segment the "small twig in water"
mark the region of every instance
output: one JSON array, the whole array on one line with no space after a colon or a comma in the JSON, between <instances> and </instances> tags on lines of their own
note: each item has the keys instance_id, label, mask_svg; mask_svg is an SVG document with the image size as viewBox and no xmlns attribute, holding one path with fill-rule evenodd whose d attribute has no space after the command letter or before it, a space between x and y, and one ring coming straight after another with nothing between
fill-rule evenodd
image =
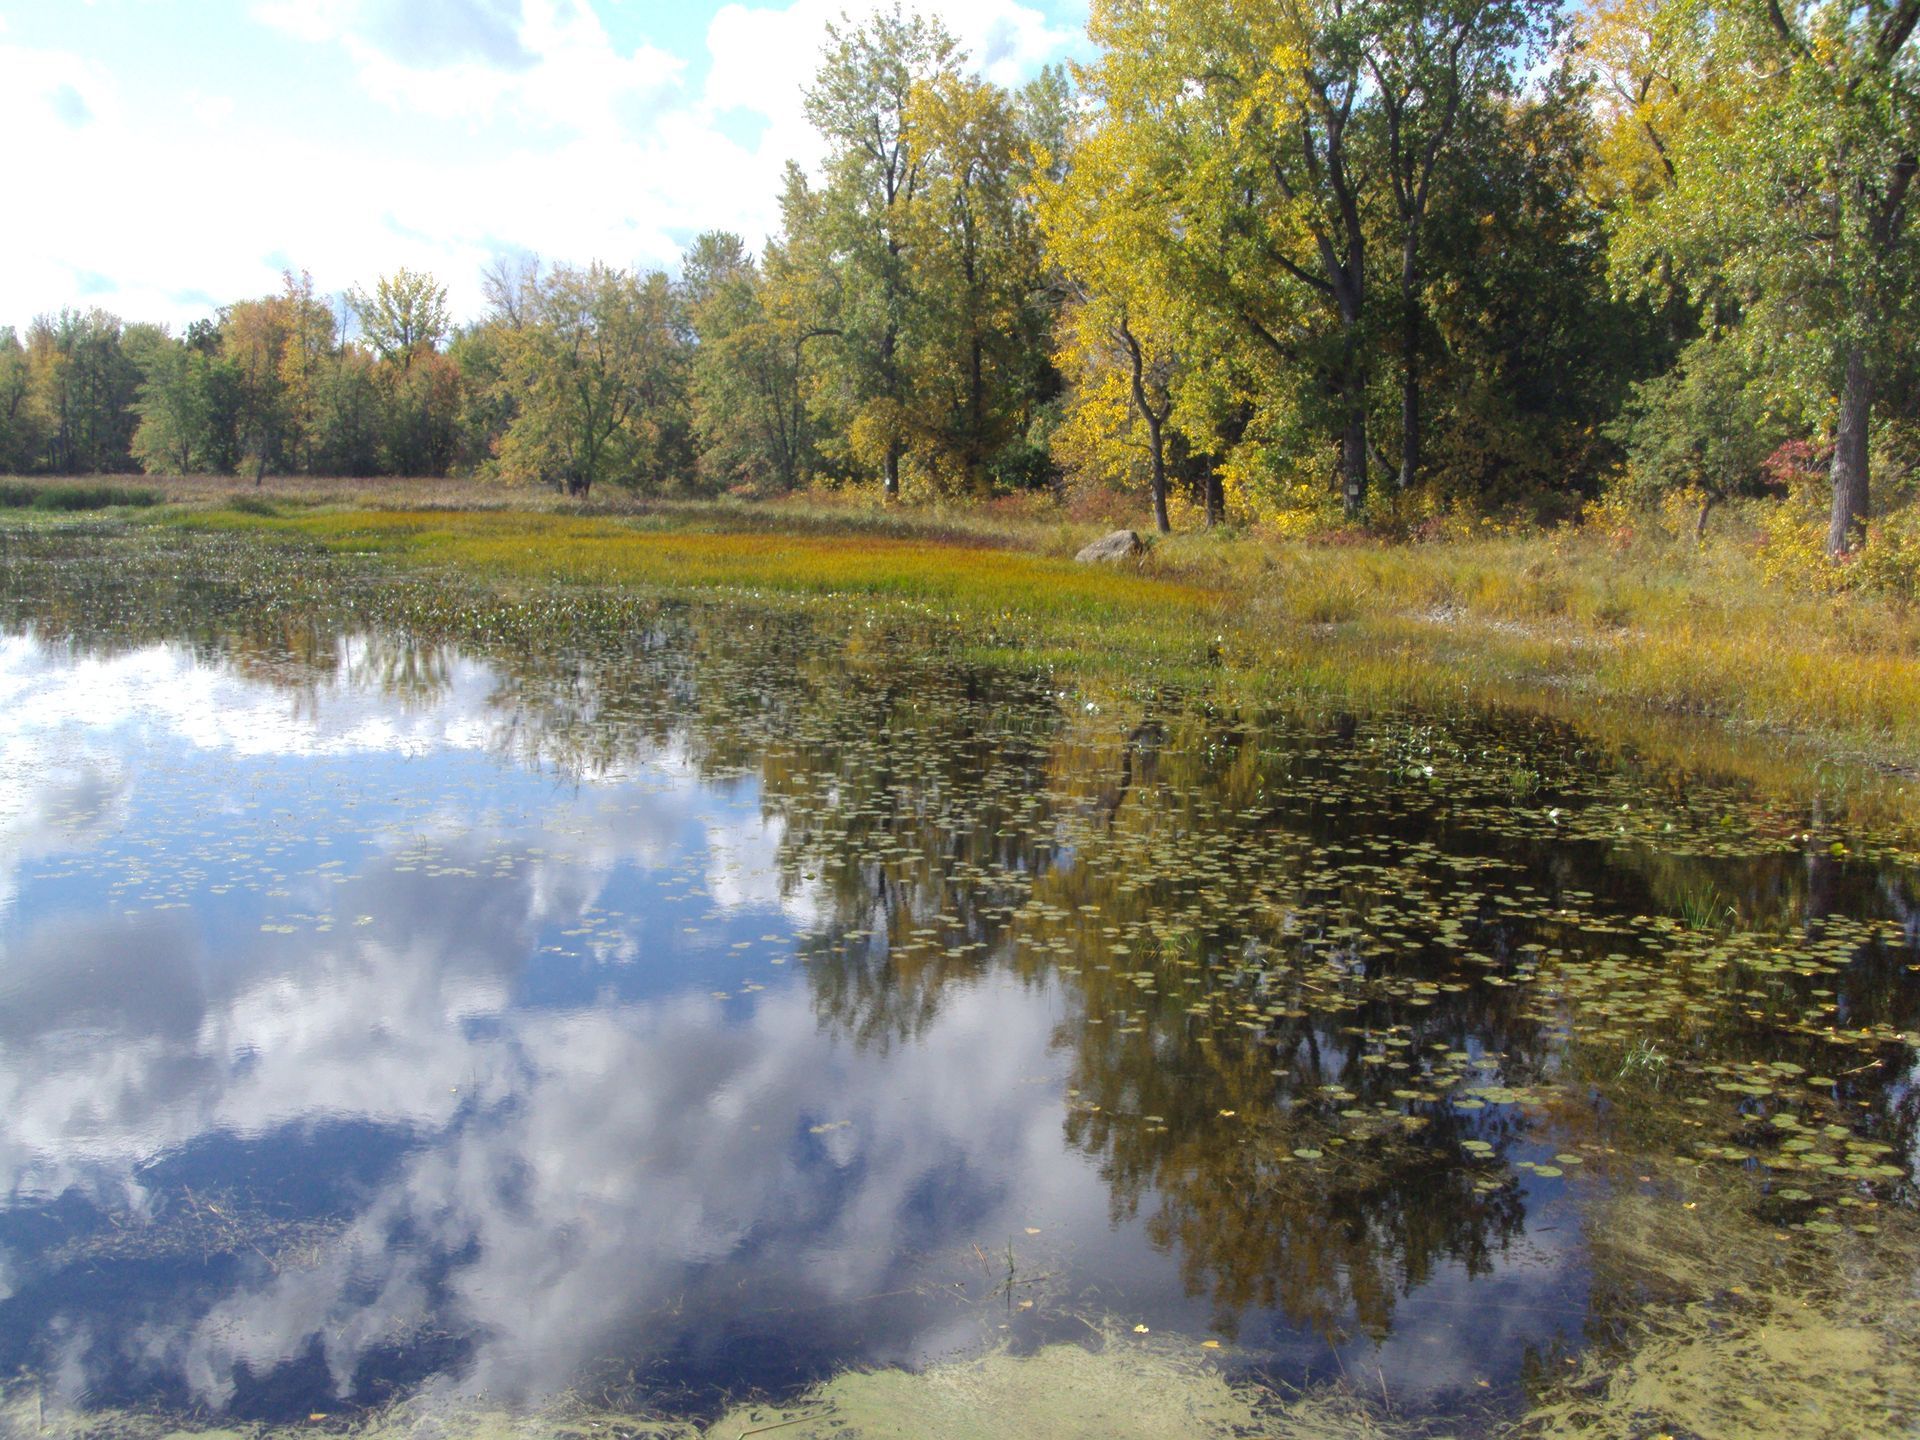
<instances>
[{"instance_id":1,"label":"small twig in water","mask_svg":"<svg viewBox=\"0 0 1920 1440\"><path fill-rule=\"evenodd\" d=\"M736 1440L746 1440L746 1437L757 1435L803 1423L807 1421L822 1418L831 1413L833 1407L829 1405L817 1411L779 1422L741 1431Z\"/></svg>"}]
</instances>

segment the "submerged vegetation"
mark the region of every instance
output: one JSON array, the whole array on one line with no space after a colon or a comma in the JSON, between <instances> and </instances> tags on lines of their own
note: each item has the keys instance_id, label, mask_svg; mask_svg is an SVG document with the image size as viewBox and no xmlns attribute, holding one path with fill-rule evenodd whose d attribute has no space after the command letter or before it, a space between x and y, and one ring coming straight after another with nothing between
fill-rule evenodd
<instances>
[{"instance_id":1,"label":"submerged vegetation","mask_svg":"<svg viewBox=\"0 0 1920 1440\"><path fill-rule=\"evenodd\" d=\"M1609 749L1590 732L1506 711L1343 713L1293 700L1203 656L1053 672L981 649L954 617L991 596L1012 635L1051 625L1080 644L1168 588L1152 578L1070 570L1009 548L970 550L980 568L903 566L894 546L740 533L736 516L382 514L283 506L278 517L193 509L188 530L44 523L6 535L2 618L48 645L100 657L189 636L200 657L301 697L339 681L426 714L475 660L489 665L490 748L514 763L608 786L663 751L724 787L751 778L783 894L807 897L795 934L740 941L718 994L730 1005L791 982L822 1035L882 1064L988 998L1006 1020L1039 1003L1060 1106L1039 1128L1097 1171L1113 1221L1167 1259L1192 1310L1128 1313L1125 1277L1079 1271L1074 1233L944 1234L908 1263L907 1302L861 1293L862 1332L923 1303L977 1358L835 1377L649 1419L645 1386L579 1392L547 1413L352 1388L327 1425L344 1433L476 1436L606 1426L662 1435L992 1433L1006 1414L1051 1416L1056 1434L1424 1435L1745 1435L1764 1405L1783 1435L1883 1434L1915 1423L1911 1065L1920 903L1911 838L1808 796ZM432 1232L457 1266L486 1236L416 1193L407 1168L371 1211L292 1214L167 1174L148 1180L147 1211L90 1219L76 1239L15 1254L15 1285L181 1259L246 1295L295 1295ZM394 965L405 937L354 871L379 857L286 855L280 796L239 789L214 840L197 829L61 859L61 882L122 886L128 901L201 904L199 887L253 898L263 943L340 976ZM512 842L417 825L447 799L434 791L403 822L392 862L440 917L554 863L594 864L592 837L542 833L539 861ZM559 921L532 971L618 978L684 880ZM1390 1358L1399 1336L1447 1335L1535 1265L1579 1280L1528 1291L1500 1373L1480 1345L1425 1382ZM511 1150L497 1176L568 1208L590 1194L595 1232L622 1233L614 1186L583 1151L555 1174ZM885 1147L863 1094L796 1123L802 1146ZM62 1391L10 1389L8 1418L156 1433L136 1412L62 1416ZM739 1321L709 1296L646 1313L645 1346ZM352 1345L366 1314L350 1291L324 1312L338 1374L388 1359ZM1053 612L1018 605L1034 574L1078 577ZM763 1249L742 1264L777 1293L784 1258ZM516 1096L466 1123L490 1134L530 1102ZM174 845L173 882L153 871L147 843ZM336 846L379 820L343 815ZM837 568L826 593L807 583L816 560ZM1225 609L1201 587L1195 624ZM624 1151L596 1125L590 1154ZM406 1354L409 1329L371 1335ZM758 1174L741 1155L729 1191Z\"/></svg>"},{"instance_id":2,"label":"submerged vegetation","mask_svg":"<svg viewBox=\"0 0 1920 1440\"><path fill-rule=\"evenodd\" d=\"M1010 90L975 73L940 24L897 7L834 28L805 97L825 163L786 171L775 237L698 236L674 275L503 255L485 273L486 314L458 325L437 279L403 269L333 303L304 271L175 335L95 310L0 330L0 467L56 478L146 470L149 480L0 479L0 1433L58 1437L788 1437L1207 1436L1303 1440L1840 1438L1920 1430L1920 390L1913 361L1920 0L1600 0L1573 18L1550 0L1271 6L1228 0L1092 0L1089 61ZM1156 535L1112 567L1073 558L1103 527L1150 514Z\"/></svg>"}]
</instances>

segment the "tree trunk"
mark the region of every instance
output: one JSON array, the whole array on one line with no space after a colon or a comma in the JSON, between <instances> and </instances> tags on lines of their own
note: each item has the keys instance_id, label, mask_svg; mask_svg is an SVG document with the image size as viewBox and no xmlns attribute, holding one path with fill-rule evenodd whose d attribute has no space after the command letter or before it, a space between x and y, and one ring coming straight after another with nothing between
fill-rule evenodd
<instances>
[{"instance_id":1,"label":"tree trunk","mask_svg":"<svg viewBox=\"0 0 1920 1440\"><path fill-rule=\"evenodd\" d=\"M1707 491L1698 512L1694 528L1693 537L1696 548L1700 545L1706 532L1710 513L1719 498L1715 492Z\"/></svg>"},{"instance_id":2,"label":"tree trunk","mask_svg":"<svg viewBox=\"0 0 1920 1440\"><path fill-rule=\"evenodd\" d=\"M1402 491L1409 489L1415 480L1421 461L1420 382L1417 367L1417 358L1410 352L1407 361L1403 382L1402 407L1402 438L1401 457L1396 486Z\"/></svg>"},{"instance_id":3,"label":"tree trunk","mask_svg":"<svg viewBox=\"0 0 1920 1440\"><path fill-rule=\"evenodd\" d=\"M1167 482L1161 421L1149 411L1146 417L1148 426L1152 473L1152 499L1156 529L1161 536L1171 533L1167 507Z\"/></svg>"},{"instance_id":4,"label":"tree trunk","mask_svg":"<svg viewBox=\"0 0 1920 1440\"><path fill-rule=\"evenodd\" d=\"M1358 518L1364 509L1368 475L1368 463L1364 398L1354 392L1359 388L1350 380L1346 386L1347 417L1342 436L1341 473L1344 511L1348 518Z\"/></svg>"},{"instance_id":5,"label":"tree trunk","mask_svg":"<svg viewBox=\"0 0 1920 1440\"><path fill-rule=\"evenodd\" d=\"M1869 507L1868 433L1873 399L1873 384L1863 346L1857 343L1849 346L1835 432L1835 447L1831 463L1832 507L1827 552L1837 558L1854 549L1863 538Z\"/></svg>"},{"instance_id":6,"label":"tree trunk","mask_svg":"<svg viewBox=\"0 0 1920 1440\"><path fill-rule=\"evenodd\" d=\"M1415 240L1410 233L1404 246L1401 287L1403 338L1402 429L1401 456L1397 479L1398 488L1404 492L1413 484L1421 463L1420 372L1420 316L1417 299L1418 279L1418 258Z\"/></svg>"},{"instance_id":7,"label":"tree trunk","mask_svg":"<svg viewBox=\"0 0 1920 1440\"><path fill-rule=\"evenodd\" d=\"M984 360L983 345L977 333L971 341L970 352L969 402L969 433L967 443L968 469L974 473L970 477L984 494L989 488L985 472L984 417Z\"/></svg>"},{"instance_id":8,"label":"tree trunk","mask_svg":"<svg viewBox=\"0 0 1920 1440\"><path fill-rule=\"evenodd\" d=\"M1221 478L1217 467L1209 465L1206 470L1204 483L1205 491L1205 526L1210 531L1218 521L1224 520L1224 498Z\"/></svg>"},{"instance_id":9,"label":"tree trunk","mask_svg":"<svg viewBox=\"0 0 1920 1440\"><path fill-rule=\"evenodd\" d=\"M887 499L898 499L900 492L900 477L901 447L897 441L890 441L884 463L884 492Z\"/></svg>"}]
</instances>

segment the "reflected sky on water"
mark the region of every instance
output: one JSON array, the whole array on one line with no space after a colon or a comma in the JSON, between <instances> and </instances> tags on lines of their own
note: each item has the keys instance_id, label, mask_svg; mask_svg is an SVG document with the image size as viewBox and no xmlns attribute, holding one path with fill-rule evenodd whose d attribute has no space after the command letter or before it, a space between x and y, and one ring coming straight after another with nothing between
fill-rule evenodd
<instances>
[{"instance_id":1,"label":"reflected sky on water","mask_svg":"<svg viewBox=\"0 0 1920 1440\"><path fill-rule=\"evenodd\" d=\"M1686 936L1651 922L1703 875L1755 922L1849 920L1837 1006L1888 1031L1881 1067L1843 1096L1863 1136L1857 1194L1891 1197L1865 1166L1907 1156L1913 1115L1893 1028L1913 1023L1908 872L1823 858L1779 815L1748 806L1729 844L1730 801L1665 793L1687 844L1625 831L1616 797L1643 782L1570 758L1523 813L1481 770L1458 769L1457 804L1346 721L1268 728L1171 700L1107 718L1050 687L790 616L669 611L592 643L488 650L325 618L276 637L88 633L84 618L44 624L23 601L0 642L0 1367L38 1371L69 1401L158 1403L277 1418L434 1387L530 1403L569 1387L699 1411L730 1391L789 1388L849 1365L922 1362L1004 1340L1023 1347L1113 1324L1225 1341L1230 1362L1297 1383L1365 1365L1404 1407L1444 1410L1513 1391L1528 1360L1602 1335L1589 1255L1597 1205L1616 1186L1662 1183L1608 1162L1636 1143L1587 1069L1591 1052L1561 1000L1542 1006L1535 973ZM1726 1071L1789 1051L1730 1028L1701 1043Z\"/></svg>"}]
</instances>

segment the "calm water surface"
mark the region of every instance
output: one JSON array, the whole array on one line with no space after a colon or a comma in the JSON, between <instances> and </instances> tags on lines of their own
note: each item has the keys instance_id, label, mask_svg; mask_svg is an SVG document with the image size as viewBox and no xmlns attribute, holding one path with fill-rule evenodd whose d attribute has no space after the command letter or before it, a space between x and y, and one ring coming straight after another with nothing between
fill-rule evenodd
<instances>
[{"instance_id":1,"label":"calm water surface","mask_svg":"<svg viewBox=\"0 0 1920 1440\"><path fill-rule=\"evenodd\" d=\"M1609 1227L1623 1197L1728 1192L1787 1246L1905 1226L1912 1190L1919 894L1910 858L1794 804L1632 764L1568 732L1518 722L1245 714L1188 694L1094 694L966 665L937 633L881 621L661 605L499 628L423 596L323 578L299 604L262 603L278 580L219 546L98 556L20 536L0 553L0 1366L67 1403L294 1419L436 1387L529 1405L568 1389L648 1409L710 1414L728 1393L785 1393L849 1366L907 1364L1106 1332L1217 1341L1219 1364L1293 1385L1366 1374L1403 1414L1517 1409L1545 1367L1610 1339L1660 1279L1616 1262Z\"/></svg>"}]
</instances>

